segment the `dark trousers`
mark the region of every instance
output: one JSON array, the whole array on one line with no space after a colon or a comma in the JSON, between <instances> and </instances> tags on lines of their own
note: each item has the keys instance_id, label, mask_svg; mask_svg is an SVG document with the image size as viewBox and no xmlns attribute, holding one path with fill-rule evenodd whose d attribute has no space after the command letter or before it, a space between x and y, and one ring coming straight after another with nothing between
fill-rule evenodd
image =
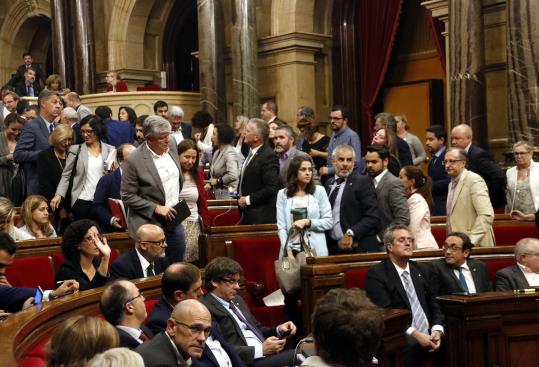
<instances>
[{"instance_id":1,"label":"dark trousers","mask_svg":"<svg viewBox=\"0 0 539 367\"><path fill-rule=\"evenodd\" d=\"M295 357L295 349L290 349L288 350L284 350L276 354L255 360L252 366L257 367L274 367L291 366L295 366L299 364L298 361L294 361Z\"/></svg>"},{"instance_id":2,"label":"dark trousers","mask_svg":"<svg viewBox=\"0 0 539 367\"><path fill-rule=\"evenodd\" d=\"M73 215L75 220L86 219L94 219L91 214L91 211L92 201L88 201L79 199L77 199L71 209L71 211Z\"/></svg>"},{"instance_id":3,"label":"dark trousers","mask_svg":"<svg viewBox=\"0 0 539 367\"><path fill-rule=\"evenodd\" d=\"M185 237L183 225L180 224L172 228L165 227L164 230L165 238L167 243L167 247L165 251L167 259L170 259L171 263L183 261L184 254L185 250Z\"/></svg>"}]
</instances>

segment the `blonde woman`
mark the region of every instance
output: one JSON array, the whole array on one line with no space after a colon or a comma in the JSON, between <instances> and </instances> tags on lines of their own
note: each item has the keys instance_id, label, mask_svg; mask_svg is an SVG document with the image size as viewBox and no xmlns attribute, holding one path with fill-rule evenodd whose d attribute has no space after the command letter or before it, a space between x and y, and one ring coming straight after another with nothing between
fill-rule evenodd
<instances>
[{"instance_id":1,"label":"blonde woman","mask_svg":"<svg viewBox=\"0 0 539 367\"><path fill-rule=\"evenodd\" d=\"M514 219L521 220L534 220L535 216L535 212L539 209L539 164L533 161L533 146L527 142L523 141L519 141L514 144L512 149L516 164L517 165L507 170L506 174L507 182L506 197L507 203L505 212L511 215Z\"/></svg>"},{"instance_id":2,"label":"blonde woman","mask_svg":"<svg viewBox=\"0 0 539 367\"><path fill-rule=\"evenodd\" d=\"M4 231L8 233L13 239L13 240L17 242L32 239L32 237L22 231L14 225L15 211L14 207L11 201L4 197L0 197L0 231Z\"/></svg>"},{"instance_id":3,"label":"blonde woman","mask_svg":"<svg viewBox=\"0 0 539 367\"><path fill-rule=\"evenodd\" d=\"M401 113L395 115L395 119L397 123L396 127L397 135L402 139L406 141L410 149L411 155L412 153L413 164L417 166L424 162L426 159L426 154L422 144L419 138L415 135L409 132L408 133L409 127L408 121L406 115Z\"/></svg>"},{"instance_id":4,"label":"blonde woman","mask_svg":"<svg viewBox=\"0 0 539 367\"><path fill-rule=\"evenodd\" d=\"M48 201L44 196L38 195L29 195L22 204L21 215L24 225L19 229L33 239L57 237L57 235L53 227L50 222Z\"/></svg>"},{"instance_id":5,"label":"blonde woman","mask_svg":"<svg viewBox=\"0 0 539 367\"><path fill-rule=\"evenodd\" d=\"M128 88L127 84L123 81L118 79L119 78L117 73L112 71L108 71L105 78L107 85L106 91L109 92L127 92Z\"/></svg>"}]
</instances>

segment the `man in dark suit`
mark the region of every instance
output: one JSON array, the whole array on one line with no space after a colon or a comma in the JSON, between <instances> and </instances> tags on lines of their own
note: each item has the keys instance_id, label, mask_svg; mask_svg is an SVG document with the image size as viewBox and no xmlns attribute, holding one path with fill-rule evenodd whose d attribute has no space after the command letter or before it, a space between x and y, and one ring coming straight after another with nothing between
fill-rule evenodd
<instances>
[{"instance_id":1,"label":"man in dark suit","mask_svg":"<svg viewBox=\"0 0 539 367\"><path fill-rule=\"evenodd\" d=\"M114 326L117 330L120 338L120 347L126 347L130 349L134 349L154 335L142 325L147 315L145 304L145 298L134 283L126 280L118 280L107 285L103 291L100 301L100 311L107 322Z\"/></svg>"},{"instance_id":2,"label":"man in dark suit","mask_svg":"<svg viewBox=\"0 0 539 367\"><path fill-rule=\"evenodd\" d=\"M495 291L504 291L524 289L534 287L539 287L539 240L534 238L523 238L516 243L515 250L515 257L517 264L500 270L496 273L495 284Z\"/></svg>"},{"instance_id":3,"label":"man in dark suit","mask_svg":"<svg viewBox=\"0 0 539 367\"><path fill-rule=\"evenodd\" d=\"M153 224L144 224L137 229L136 236L135 247L120 255L112 264L110 270L110 279L117 279L122 278L127 279L135 279L158 275L164 271L170 263L165 256L166 240L162 228Z\"/></svg>"},{"instance_id":4,"label":"man in dark suit","mask_svg":"<svg viewBox=\"0 0 539 367\"><path fill-rule=\"evenodd\" d=\"M20 82L24 81L24 73L29 67L35 70L36 79L38 83L43 82L41 83L45 84L45 75L42 70L39 64L33 63L33 59L31 53L25 53L23 56L24 63L18 67L16 72L12 79L10 80L8 84L15 86Z\"/></svg>"},{"instance_id":5,"label":"man in dark suit","mask_svg":"<svg viewBox=\"0 0 539 367\"><path fill-rule=\"evenodd\" d=\"M171 125L172 130L172 134L175 138L178 143L182 140L192 137L192 125L189 123L183 121L184 115L183 109L179 106L171 106L167 113L167 118Z\"/></svg>"},{"instance_id":6,"label":"man in dark suit","mask_svg":"<svg viewBox=\"0 0 539 367\"><path fill-rule=\"evenodd\" d=\"M447 295L455 293L477 293L486 292L491 290L487 266L484 262L470 258L473 245L467 235L461 232L453 232L448 235L443 246L444 252L444 258L435 260L430 263L430 282L433 293L435 297L443 295Z\"/></svg>"},{"instance_id":7,"label":"man in dark suit","mask_svg":"<svg viewBox=\"0 0 539 367\"><path fill-rule=\"evenodd\" d=\"M33 97L37 97L42 89L39 84L36 80L36 74L35 69L29 68L24 71L24 79L16 85L16 90L19 96Z\"/></svg>"},{"instance_id":8,"label":"man in dark suit","mask_svg":"<svg viewBox=\"0 0 539 367\"><path fill-rule=\"evenodd\" d=\"M500 166L495 162L490 154L472 142L473 134L471 127L466 124L461 124L454 127L451 132L451 146L463 149L468 153L468 160L467 169L481 176L485 181L487 185L491 202L493 208L500 208L505 206L506 202L505 188L506 186L506 176Z\"/></svg>"},{"instance_id":9,"label":"man in dark suit","mask_svg":"<svg viewBox=\"0 0 539 367\"><path fill-rule=\"evenodd\" d=\"M442 216L446 216L446 204L450 179L447 173L443 162L445 157L446 149L446 141L447 135L444 128L439 125L433 125L426 129L426 140L425 144L431 156L428 166L428 174L431 178L432 182L432 194L435 207L433 215Z\"/></svg>"},{"instance_id":10,"label":"man in dark suit","mask_svg":"<svg viewBox=\"0 0 539 367\"><path fill-rule=\"evenodd\" d=\"M119 218L114 217L108 204L108 198L121 200L121 196L120 192L121 184L122 169L128 156L136 149L132 144L123 144L118 147L116 156L119 166L116 170L100 178L97 184L91 209L92 215L96 218L103 233L108 233L118 231L124 231L125 229L120 225Z\"/></svg>"},{"instance_id":11,"label":"man in dark suit","mask_svg":"<svg viewBox=\"0 0 539 367\"><path fill-rule=\"evenodd\" d=\"M138 346L135 351L142 355L146 367L169 366L200 366L196 360L201 357L208 337L211 333L211 317L210 313L205 306L196 300L185 300L175 306L170 317L167 321L166 331L157 335L149 341Z\"/></svg>"},{"instance_id":12,"label":"man in dark suit","mask_svg":"<svg viewBox=\"0 0 539 367\"><path fill-rule=\"evenodd\" d=\"M17 143L14 153L14 159L16 163L22 164L27 182L27 195L39 194L38 187L39 184L38 179L36 163L38 154L49 147L48 138L55 126L54 120L60 115L62 108L60 97L55 93L45 90L40 93L38 100L38 104L40 107L40 116L24 125L20 138Z\"/></svg>"},{"instance_id":13,"label":"man in dark suit","mask_svg":"<svg viewBox=\"0 0 539 367\"><path fill-rule=\"evenodd\" d=\"M405 225L392 225L385 230L384 241L389 258L383 260L369 271L367 275L366 292L371 301L381 307L391 309L408 309L412 315L412 321L410 327L406 330L407 338L407 346L404 351L405 366L422 366L424 355L439 350L441 343L441 337L444 331L443 324L443 314L434 298L428 283L427 274L419 264L409 260L413 254L413 238Z\"/></svg>"},{"instance_id":14,"label":"man in dark suit","mask_svg":"<svg viewBox=\"0 0 539 367\"><path fill-rule=\"evenodd\" d=\"M277 105L275 102L271 101L265 101L261 106L260 114L260 118L264 120L268 124L272 122L275 122L283 124L288 124L286 122L282 120L277 117L278 109Z\"/></svg>"},{"instance_id":15,"label":"man in dark suit","mask_svg":"<svg viewBox=\"0 0 539 367\"><path fill-rule=\"evenodd\" d=\"M260 366L285 366L293 364L294 350L283 350L285 346L285 338L289 335L296 335L296 326L289 321L272 328L262 326L253 316L242 298L236 294L240 288L239 283L243 270L240 264L231 258L223 257L218 257L209 262L205 269L204 286L209 293L205 295L200 299L210 311L214 320L218 323L227 341L233 345L241 358L247 365Z\"/></svg>"},{"instance_id":16,"label":"man in dark suit","mask_svg":"<svg viewBox=\"0 0 539 367\"><path fill-rule=\"evenodd\" d=\"M376 237L379 222L378 203L373 181L368 177L353 173L355 158L355 151L350 145L340 145L333 150L333 165L336 171L335 175L326 181L325 186L332 208L333 228L326 233L328 249L330 255L349 252L374 252L379 251L379 242Z\"/></svg>"},{"instance_id":17,"label":"man in dark suit","mask_svg":"<svg viewBox=\"0 0 539 367\"><path fill-rule=\"evenodd\" d=\"M413 165L413 160L410 148L407 142L403 139L396 135L396 127L397 123L396 120L392 114L387 112L383 112L376 115L375 118L374 132L378 131L381 128L386 127L394 132L397 140L397 145L399 157L399 161L402 167L409 165Z\"/></svg>"},{"instance_id":18,"label":"man in dark suit","mask_svg":"<svg viewBox=\"0 0 539 367\"><path fill-rule=\"evenodd\" d=\"M242 214L241 224L264 224L276 222L276 198L279 187L279 165L277 157L273 151L266 142L269 134L269 128L267 123L263 120L254 118L247 123L245 133L245 142L250 146L250 152L243 165L240 176L239 195L238 204Z\"/></svg>"},{"instance_id":19,"label":"man in dark suit","mask_svg":"<svg viewBox=\"0 0 539 367\"><path fill-rule=\"evenodd\" d=\"M389 162L389 152L386 146L378 145L373 145L366 148L367 152L365 156L365 160L367 167L367 173L373 180L377 195L380 220L378 231L380 243L385 230L388 226L397 224L408 225L410 221L410 216L409 207L404 192L404 188L399 179L391 174L387 169Z\"/></svg>"},{"instance_id":20,"label":"man in dark suit","mask_svg":"<svg viewBox=\"0 0 539 367\"><path fill-rule=\"evenodd\" d=\"M135 140L136 131L129 121L125 121L115 120L112 119L112 110L107 106L98 106L95 110L95 114L102 119L104 123L107 128L107 134L104 140L107 143L117 148L123 144L133 144Z\"/></svg>"}]
</instances>

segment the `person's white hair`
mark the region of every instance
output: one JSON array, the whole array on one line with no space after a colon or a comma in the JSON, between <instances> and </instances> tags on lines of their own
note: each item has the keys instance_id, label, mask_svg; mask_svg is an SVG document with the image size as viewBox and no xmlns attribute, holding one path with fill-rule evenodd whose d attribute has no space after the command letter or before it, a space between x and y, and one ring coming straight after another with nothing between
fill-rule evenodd
<instances>
[{"instance_id":1,"label":"person's white hair","mask_svg":"<svg viewBox=\"0 0 539 367\"><path fill-rule=\"evenodd\" d=\"M143 133L145 137L152 135L156 135L164 133L171 133L171 126L168 120L158 115L153 115L148 117L144 120L143 127Z\"/></svg>"},{"instance_id":2,"label":"person's white hair","mask_svg":"<svg viewBox=\"0 0 539 367\"><path fill-rule=\"evenodd\" d=\"M113 348L106 351L102 353L96 355L88 362L87 367L122 367L126 366L133 367L145 367L143 359L141 355L127 348L122 347L120 348Z\"/></svg>"},{"instance_id":3,"label":"person's white hair","mask_svg":"<svg viewBox=\"0 0 539 367\"><path fill-rule=\"evenodd\" d=\"M183 109L179 106L171 106L168 111L167 113L167 117L169 118L173 117L182 118L184 117L184 113Z\"/></svg>"},{"instance_id":4,"label":"person's white hair","mask_svg":"<svg viewBox=\"0 0 539 367\"><path fill-rule=\"evenodd\" d=\"M77 112L74 108L70 107L65 107L62 111L62 116L69 120L74 121L78 121L78 116Z\"/></svg>"}]
</instances>

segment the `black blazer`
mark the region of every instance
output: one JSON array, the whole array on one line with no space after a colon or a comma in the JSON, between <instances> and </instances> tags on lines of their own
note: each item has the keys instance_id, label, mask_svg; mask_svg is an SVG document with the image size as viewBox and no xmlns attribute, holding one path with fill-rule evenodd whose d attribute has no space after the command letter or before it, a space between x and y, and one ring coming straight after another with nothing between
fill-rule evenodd
<instances>
[{"instance_id":1,"label":"black blazer","mask_svg":"<svg viewBox=\"0 0 539 367\"><path fill-rule=\"evenodd\" d=\"M58 184L60 181L65 163L66 163L64 159L61 165L54 152L54 147L51 146L47 149L40 152L37 157L37 165L38 185L40 194L44 196L49 203L55 195Z\"/></svg>"},{"instance_id":2,"label":"black blazer","mask_svg":"<svg viewBox=\"0 0 539 367\"><path fill-rule=\"evenodd\" d=\"M446 151L445 148L438 158L432 156L428 166L428 174L431 178L432 182L432 192L435 209L432 215L445 216L446 214L446 204L450 179L445 169L443 162L445 158Z\"/></svg>"},{"instance_id":3,"label":"black blazer","mask_svg":"<svg viewBox=\"0 0 539 367\"><path fill-rule=\"evenodd\" d=\"M389 259L385 259L369 270L367 275L366 292L371 301L381 307L393 309L407 309L411 311L411 307L402 282L394 265ZM423 269L421 265L409 260L410 274L418 299L423 309L431 327L434 325L444 325L444 317L434 297L428 282L427 272Z\"/></svg>"},{"instance_id":4,"label":"black blazer","mask_svg":"<svg viewBox=\"0 0 539 367\"><path fill-rule=\"evenodd\" d=\"M15 287L0 285L0 308L6 312L15 313L21 310L24 303L27 299L34 296L36 292L36 288L27 288Z\"/></svg>"},{"instance_id":5,"label":"black blazer","mask_svg":"<svg viewBox=\"0 0 539 367\"><path fill-rule=\"evenodd\" d=\"M26 70L26 64L23 64L18 67L16 72L14 76L10 81L10 84L14 86L20 82L24 82L25 78L24 77L24 73ZM32 67L35 71L36 77L36 81L38 84L41 80L44 84L45 82L45 75L42 70L39 64L31 64L31 69Z\"/></svg>"},{"instance_id":6,"label":"black blazer","mask_svg":"<svg viewBox=\"0 0 539 367\"><path fill-rule=\"evenodd\" d=\"M146 325L155 335L166 330L166 323L170 316L174 308L169 304L164 296L161 296L158 301L155 305L151 313L147 319Z\"/></svg>"},{"instance_id":7,"label":"black blazer","mask_svg":"<svg viewBox=\"0 0 539 367\"><path fill-rule=\"evenodd\" d=\"M241 196L250 196L250 205L242 210L242 217L241 224L267 224L276 223L276 199L280 184L278 159L273 150L266 144L265 144L258 149L255 155L251 158L240 177Z\"/></svg>"},{"instance_id":8,"label":"black blazer","mask_svg":"<svg viewBox=\"0 0 539 367\"><path fill-rule=\"evenodd\" d=\"M135 249L131 248L129 251L125 252L117 258L115 260L112 264L110 270L110 280L122 278L125 279L136 279L145 277L140 261ZM157 259L154 263L154 269L155 275L163 273L170 263L170 261L167 257Z\"/></svg>"},{"instance_id":9,"label":"black blazer","mask_svg":"<svg viewBox=\"0 0 539 367\"><path fill-rule=\"evenodd\" d=\"M191 138L192 136L192 124L187 122L182 122L180 125L182 133L182 135L184 139Z\"/></svg>"},{"instance_id":10,"label":"black blazer","mask_svg":"<svg viewBox=\"0 0 539 367\"><path fill-rule=\"evenodd\" d=\"M340 223L343 234L350 228L354 233L354 240L357 241L361 252L375 252L379 251L379 244L376 235L376 230L379 225L379 216L377 195L374 187L373 180L366 176L357 174L353 174L346 179L341 199L340 212ZM326 181L325 186L328 197L335 180L335 175Z\"/></svg>"},{"instance_id":11,"label":"black blazer","mask_svg":"<svg viewBox=\"0 0 539 367\"><path fill-rule=\"evenodd\" d=\"M468 152L468 163L467 167L469 170L478 174L484 179L488 187L489 195L493 208L499 208L506 205L506 197L505 193L506 183L506 175L497 163L493 159L489 153L472 142Z\"/></svg>"},{"instance_id":12,"label":"black blazer","mask_svg":"<svg viewBox=\"0 0 539 367\"><path fill-rule=\"evenodd\" d=\"M512 290L525 289L530 287L529 284L522 271L517 264L500 270L496 273L495 282L495 291L508 291Z\"/></svg>"},{"instance_id":13,"label":"black blazer","mask_svg":"<svg viewBox=\"0 0 539 367\"><path fill-rule=\"evenodd\" d=\"M219 302L212 294L206 294L199 299L209 310L212 316L212 320L218 323L225 338L230 344L234 345L236 351L245 364L252 364L254 360L254 347L248 346L240 327L236 322L234 318ZM276 328L270 328L262 326L252 315L244 301L240 296L236 296L232 301L250 323L258 328L265 338L272 336L277 336Z\"/></svg>"},{"instance_id":14,"label":"black blazer","mask_svg":"<svg viewBox=\"0 0 539 367\"><path fill-rule=\"evenodd\" d=\"M97 184L91 209L92 216L97 220L100 228L103 233L122 231L110 225L110 220L113 216L108 203L108 198L116 199L120 200L121 198L120 192L121 182L121 169L117 169L112 172L100 178Z\"/></svg>"},{"instance_id":15,"label":"black blazer","mask_svg":"<svg viewBox=\"0 0 539 367\"><path fill-rule=\"evenodd\" d=\"M429 275L431 288L435 297L445 295L462 292L464 292L457 277L455 276L454 269L450 264L446 263L445 259L441 258L431 262ZM486 292L491 290L488 273L488 269L485 263L479 260L471 259L467 259L467 264L471 272L471 273L477 293Z\"/></svg>"},{"instance_id":16,"label":"black blazer","mask_svg":"<svg viewBox=\"0 0 539 367\"><path fill-rule=\"evenodd\" d=\"M140 342L125 331L117 327L116 328L116 329L119 335L119 339L120 347L125 347L130 349L134 349L138 347L141 343ZM148 329L144 326L142 326L141 329L150 339L153 335L153 333Z\"/></svg>"},{"instance_id":17,"label":"black blazer","mask_svg":"<svg viewBox=\"0 0 539 367\"><path fill-rule=\"evenodd\" d=\"M143 357L145 367L153 367L178 366L178 363L176 354L176 350L172 345L168 336L164 332L158 334L148 341L139 345L135 350L138 353ZM187 366L184 359L179 355L182 363L181 366ZM191 366L195 366L194 362Z\"/></svg>"},{"instance_id":18,"label":"black blazer","mask_svg":"<svg viewBox=\"0 0 539 367\"><path fill-rule=\"evenodd\" d=\"M55 274L55 282L63 281L73 279L79 282L79 290L81 291L100 287L105 285L109 277L103 277L97 270L100 264L100 260L96 258L93 262L94 268L96 269L96 273L93 279L91 281L82 270L80 263L74 263L66 259Z\"/></svg>"},{"instance_id":19,"label":"black blazer","mask_svg":"<svg viewBox=\"0 0 539 367\"><path fill-rule=\"evenodd\" d=\"M18 95L22 97L23 96L28 96L26 85L23 78L22 82L17 83L15 88ZM36 77L36 80L32 85L34 92L34 97L38 97L40 92L41 92L41 88Z\"/></svg>"},{"instance_id":20,"label":"black blazer","mask_svg":"<svg viewBox=\"0 0 539 367\"><path fill-rule=\"evenodd\" d=\"M407 142L403 139L397 136L397 145L399 156L399 160L401 167L407 166L409 165L413 165L413 160L411 152L410 147Z\"/></svg>"}]
</instances>

